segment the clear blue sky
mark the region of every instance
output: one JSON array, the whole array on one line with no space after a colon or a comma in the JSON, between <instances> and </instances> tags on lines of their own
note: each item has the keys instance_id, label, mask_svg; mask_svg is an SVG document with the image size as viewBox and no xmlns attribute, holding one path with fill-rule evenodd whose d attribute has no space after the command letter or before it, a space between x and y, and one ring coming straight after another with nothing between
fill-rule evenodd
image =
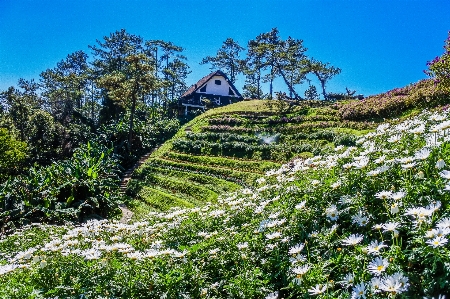
<instances>
[{"instance_id":1,"label":"clear blue sky","mask_svg":"<svg viewBox=\"0 0 450 299\"><path fill-rule=\"evenodd\" d=\"M365 95L374 94L415 82L425 77L422 71L426 68L426 62L443 53L443 45L450 27L450 0L317 0L311 1L291 0L195 0L110 0L104 1L90 0L54 1L40 0L0 0L0 91L16 83L19 78L38 79L39 73L49 68L56 67L56 63L77 50L83 50L91 55L87 45L94 45L98 39L122 28L147 40L162 39L184 47L192 72L188 78L188 84L192 84L209 72L208 66L198 65L202 58L209 55L214 55L225 39L231 37L244 46L259 34L277 27L282 38L291 37L304 40L308 55L341 68L343 72L330 82L328 91L344 92L347 87ZM245 81L241 78L236 84L239 89ZM280 81L275 89L285 89Z\"/></svg>"}]
</instances>

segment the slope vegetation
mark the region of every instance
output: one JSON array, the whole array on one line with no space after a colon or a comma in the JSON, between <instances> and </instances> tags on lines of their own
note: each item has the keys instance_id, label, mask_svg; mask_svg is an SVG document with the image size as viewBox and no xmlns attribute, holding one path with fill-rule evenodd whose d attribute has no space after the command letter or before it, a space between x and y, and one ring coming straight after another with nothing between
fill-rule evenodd
<instances>
[{"instance_id":1,"label":"slope vegetation","mask_svg":"<svg viewBox=\"0 0 450 299\"><path fill-rule=\"evenodd\" d=\"M355 146L337 146L332 153L305 159L295 159L258 179L256 186L221 195L217 202L193 208L176 208L166 212L150 213L140 222L125 224L104 220L90 222L78 227L30 226L0 241L0 298L263 298L267 299L294 298L341 299L350 298L441 298L450 292L450 251L449 247L450 223L450 115L448 111L432 112L426 111L397 124L384 123L358 139ZM167 190L173 179L163 185L151 185L156 190ZM158 173L154 176L181 179L181 175ZM182 199L175 194L166 195L167 200ZM212 186L191 184L212 191Z\"/></svg>"},{"instance_id":2,"label":"slope vegetation","mask_svg":"<svg viewBox=\"0 0 450 299\"><path fill-rule=\"evenodd\" d=\"M322 101L306 101L298 105L289 106L287 102L278 100L266 101L250 100L207 111L182 127L176 135L153 154L146 164L137 170L129 185L128 194L137 199L139 204L146 211L151 210L164 211L174 206L191 207L201 205L207 202L215 202L219 194L251 186L256 179L268 171L296 158L306 158L333 152L335 147L340 145L353 146L358 137L372 130L382 121L412 115L422 109L446 104L449 98L437 89L431 80L424 80L411 85L366 98L365 100L350 100L333 103Z\"/></svg>"},{"instance_id":3,"label":"slope vegetation","mask_svg":"<svg viewBox=\"0 0 450 299\"><path fill-rule=\"evenodd\" d=\"M174 206L191 207L202 205L207 202L215 202L219 194L254 185L255 180L270 170L278 167L282 164L299 157L310 157L331 152L336 145L354 145L357 136L377 126L373 122L341 120L338 107L329 103L317 101L306 102L289 108L286 102L251 100L208 111L185 125L174 137L155 152L146 163L137 170L129 184L128 194L137 199L150 210L164 211Z\"/></svg>"}]
</instances>

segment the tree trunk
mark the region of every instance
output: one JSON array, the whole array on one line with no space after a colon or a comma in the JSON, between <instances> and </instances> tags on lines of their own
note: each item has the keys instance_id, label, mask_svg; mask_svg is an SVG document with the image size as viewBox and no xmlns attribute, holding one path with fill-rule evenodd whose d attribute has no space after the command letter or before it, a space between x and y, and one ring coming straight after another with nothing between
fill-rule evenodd
<instances>
[{"instance_id":1,"label":"tree trunk","mask_svg":"<svg viewBox=\"0 0 450 299\"><path fill-rule=\"evenodd\" d=\"M325 80L319 80L321 84L322 90L323 95L325 100L327 99L327 95L325 89L325 82L326 84Z\"/></svg>"},{"instance_id":2,"label":"tree trunk","mask_svg":"<svg viewBox=\"0 0 450 299\"><path fill-rule=\"evenodd\" d=\"M270 100L274 99L273 98L273 67L272 65L271 71L270 86Z\"/></svg>"},{"instance_id":3,"label":"tree trunk","mask_svg":"<svg viewBox=\"0 0 450 299\"><path fill-rule=\"evenodd\" d=\"M129 128L128 141L128 150L130 153L132 148L133 132L133 124L134 116L136 105L136 97L135 93L133 93L132 98L132 104L130 114Z\"/></svg>"},{"instance_id":4,"label":"tree trunk","mask_svg":"<svg viewBox=\"0 0 450 299\"><path fill-rule=\"evenodd\" d=\"M259 101L261 98L261 90L260 85L261 77L261 73L259 69L258 71L257 86L257 96Z\"/></svg>"},{"instance_id":5,"label":"tree trunk","mask_svg":"<svg viewBox=\"0 0 450 299\"><path fill-rule=\"evenodd\" d=\"M287 79L284 73L281 69L280 67L279 70L279 71L283 79L288 87L289 91L294 94L295 98L295 99L299 99L303 100L302 99L295 91Z\"/></svg>"}]
</instances>

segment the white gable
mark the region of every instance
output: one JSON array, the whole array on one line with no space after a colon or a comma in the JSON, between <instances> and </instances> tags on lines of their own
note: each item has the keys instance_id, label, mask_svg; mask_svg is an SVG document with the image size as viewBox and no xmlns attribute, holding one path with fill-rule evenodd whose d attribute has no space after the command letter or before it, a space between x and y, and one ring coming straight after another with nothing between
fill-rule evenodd
<instances>
[{"instance_id":1,"label":"white gable","mask_svg":"<svg viewBox=\"0 0 450 299\"><path fill-rule=\"evenodd\" d=\"M229 89L233 90L233 94L234 92L233 88L231 88L230 84L226 81L224 77L220 76L213 76L211 79L206 82L206 90L204 91L203 92L205 84L199 89L196 92L200 94L210 94L222 96L233 96L237 97L237 95L236 94L232 95L229 94Z\"/></svg>"}]
</instances>

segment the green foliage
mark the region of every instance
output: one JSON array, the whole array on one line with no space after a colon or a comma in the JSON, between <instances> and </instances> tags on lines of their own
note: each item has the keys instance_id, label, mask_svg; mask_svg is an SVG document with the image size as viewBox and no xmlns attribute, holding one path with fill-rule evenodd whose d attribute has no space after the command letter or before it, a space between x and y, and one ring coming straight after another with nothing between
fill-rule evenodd
<instances>
[{"instance_id":1,"label":"green foliage","mask_svg":"<svg viewBox=\"0 0 450 299\"><path fill-rule=\"evenodd\" d=\"M236 170L242 170L258 172L263 173L269 170L276 168L280 166L280 164L272 162L266 161L257 161L249 160L231 159L222 157L202 156L198 156L173 152L168 152L165 156L171 159L180 161L184 161L203 165L224 167Z\"/></svg>"},{"instance_id":2,"label":"green foliage","mask_svg":"<svg viewBox=\"0 0 450 299\"><path fill-rule=\"evenodd\" d=\"M325 63L312 59L307 62L309 70L309 71L315 75L321 84L322 90L322 96L323 94L325 101L328 97L328 94L326 92L326 83L330 80L335 76L341 73L341 69L333 66L328 63Z\"/></svg>"},{"instance_id":3,"label":"green foliage","mask_svg":"<svg viewBox=\"0 0 450 299\"><path fill-rule=\"evenodd\" d=\"M233 182L237 183L244 186L250 184L258 177L258 173L239 171L223 167L216 167L199 164L192 163L188 162L174 161L167 159L156 158L150 160L146 163L153 166L170 168L170 169L186 171L192 173L198 173L208 175Z\"/></svg>"},{"instance_id":4,"label":"green foliage","mask_svg":"<svg viewBox=\"0 0 450 299\"><path fill-rule=\"evenodd\" d=\"M449 168L450 147L448 139L449 113L425 112L400 124L382 124L373 132L361 137L355 146L338 148L329 155L294 160L258 179L254 187L224 194L216 202L197 207L168 208L172 201L180 201L165 190L188 187L188 174L176 181L176 169L163 173L169 164L158 167L151 161L138 171L138 175L151 178L169 174L168 189L163 190L159 187L141 188L142 194L167 211L152 211L138 222L128 224L106 221L92 221L80 226L52 227L48 226L28 227L0 241L0 296L7 298L28 298L33 291L43 297L184 298L296 298L341 299L362 296L373 298L437 298L450 292L449 276L450 252L448 241L450 190Z\"/></svg>"},{"instance_id":5,"label":"green foliage","mask_svg":"<svg viewBox=\"0 0 450 299\"><path fill-rule=\"evenodd\" d=\"M437 57L430 62L427 63L429 69L424 72L433 78L439 89L447 93L450 93L450 31L449 36L445 41L444 48L444 52L441 57Z\"/></svg>"},{"instance_id":6,"label":"green foliage","mask_svg":"<svg viewBox=\"0 0 450 299\"><path fill-rule=\"evenodd\" d=\"M137 195L138 199L143 201L149 206L158 211L166 211L173 207L185 207L192 208L194 205L190 202L164 192L159 190L148 187L143 187Z\"/></svg>"},{"instance_id":7,"label":"green foliage","mask_svg":"<svg viewBox=\"0 0 450 299\"><path fill-rule=\"evenodd\" d=\"M231 38L227 38L223 43L222 47L218 50L215 57L210 56L204 57L200 64L211 64L212 69L219 69L225 72L229 77L230 81L234 84L238 75L243 72L244 61L240 57L240 52L244 50L238 43Z\"/></svg>"},{"instance_id":8,"label":"green foliage","mask_svg":"<svg viewBox=\"0 0 450 299\"><path fill-rule=\"evenodd\" d=\"M28 139L30 146L30 151L34 161L41 165L47 165L54 159L61 156L62 150L60 146L63 133L63 128L59 123L55 122L52 116L47 112L38 109L30 118L30 126L28 134ZM73 142L79 144L80 140L75 141Z\"/></svg>"},{"instance_id":9,"label":"green foliage","mask_svg":"<svg viewBox=\"0 0 450 299\"><path fill-rule=\"evenodd\" d=\"M99 217L104 217L110 214L116 208L119 201L118 186L118 173L117 160L111 155L112 151L100 146L89 144L76 150L71 159L56 162L46 167L31 168L28 174L11 178L1 185L0 194L0 223L3 229L32 222L46 222L79 221L95 214Z\"/></svg>"},{"instance_id":10,"label":"green foliage","mask_svg":"<svg viewBox=\"0 0 450 299\"><path fill-rule=\"evenodd\" d=\"M131 167L133 163L135 163L139 156L147 153L160 144L164 142L178 131L180 124L177 119L173 119L157 117L150 119L139 117L139 113L134 126L134 137L132 145L132 153L128 149L129 115L125 115L123 119L117 122L113 122L102 125L99 129L95 140L105 146L113 146L115 154L121 157L121 167L126 168Z\"/></svg>"},{"instance_id":11,"label":"green foliage","mask_svg":"<svg viewBox=\"0 0 450 299\"><path fill-rule=\"evenodd\" d=\"M369 97L361 101L356 100L341 104L337 104L340 116L346 120L381 120L384 118L389 118L398 117L408 110L420 108L421 109L434 107L450 103L450 98L448 93L438 90L433 80L422 80L417 83L401 88L397 88L382 94Z\"/></svg>"},{"instance_id":12,"label":"green foliage","mask_svg":"<svg viewBox=\"0 0 450 299\"><path fill-rule=\"evenodd\" d=\"M7 179L12 175L16 175L22 172L26 159L28 155L28 147L26 143L17 140L8 130L4 128L0 128L0 183Z\"/></svg>"},{"instance_id":13,"label":"green foliage","mask_svg":"<svg viewBox=\"0 0 450 299\"><path fill-rule=\"evenodd\" d=\"M315 100L319 99L319 95L317 91L317 88L313 85L309 85L308 89L305 90L304 95L305 95L305 99L310 100Z\"/></svg>"}]
</instances>

